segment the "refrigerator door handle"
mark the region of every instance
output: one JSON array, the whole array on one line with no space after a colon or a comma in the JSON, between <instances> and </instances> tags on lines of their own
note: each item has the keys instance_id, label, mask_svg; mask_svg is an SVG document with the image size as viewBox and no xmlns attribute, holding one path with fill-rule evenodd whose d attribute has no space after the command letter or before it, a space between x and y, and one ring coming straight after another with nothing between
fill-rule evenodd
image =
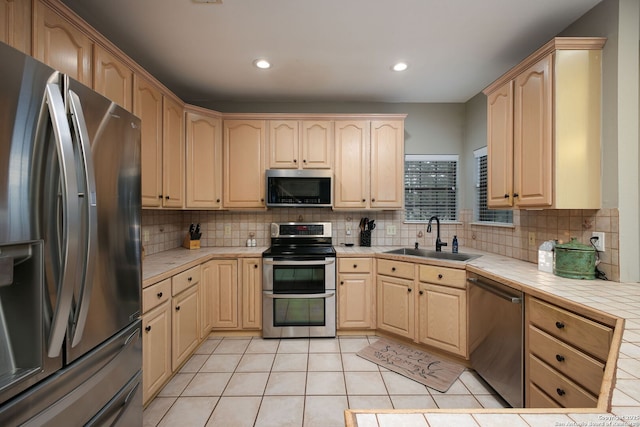
<instances>
[{"instance_id":1,"label":"refrigerator door handle","mask_svg":"<svg viewBox=\"0 0 640 427\"><path fill-rule=\"evenodd\" d=\"M66 334L67 326L72 304L78 251L78 241L76 233L72 233L72 226L78 223L80 218L77 200L78 188L74 169L75 167L72 139L60 87L57 83L50 82L46 86L45 95L55 139L63 191L62 192L63 209L62 222L63 258L57 291L56 306L53 312L50 333L48 340L47 353L50 358L54 358L60 355L64 338Z\"/></svg>"},{"instance_id":2,"label":"refrigerator door handle","mask_svg":"<svg viewBox=\"0 0 640 427\"><path fill-rule=\"evenodd\" d=\"M92 279L95 267L95 259L97 255L97 208L95 172L92 157L90 141L82 107L79 96L70 89L68 93L69 104L73 126L77 137L84 173L84 182L85 194L79 194L79 197L84 197L83 206L86 210L87 219L86 226L87 230L83 234L84 240L82 250L85 255L79 255L84 258L84 263L78 263L78 268L82 269L81 276L81 288L76 309L73 318L71 347L74 347L81 341L88 313L93 285Z\"/></svg>"}]
</instances>

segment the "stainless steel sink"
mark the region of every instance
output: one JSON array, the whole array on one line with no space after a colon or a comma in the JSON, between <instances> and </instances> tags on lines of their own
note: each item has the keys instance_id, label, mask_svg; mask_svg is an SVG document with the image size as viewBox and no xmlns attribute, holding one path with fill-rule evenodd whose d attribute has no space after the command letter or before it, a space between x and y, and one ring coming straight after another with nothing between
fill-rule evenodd
<instances>
[{"instance_id":1,"label":"stainless steel sink","mask_svg":"<svg viewBox=\"0 0 640 427\"><path fill-rule=\"evenodd\" d=\"M394 249L396 250L385 251L384 253L390 254L412 256L437 259L456 261L468 261L476 258L482 255L476 255L461 253L442 252L438 252L434 250L419 249L409 248Z\"/></svg>"}]
</instances>

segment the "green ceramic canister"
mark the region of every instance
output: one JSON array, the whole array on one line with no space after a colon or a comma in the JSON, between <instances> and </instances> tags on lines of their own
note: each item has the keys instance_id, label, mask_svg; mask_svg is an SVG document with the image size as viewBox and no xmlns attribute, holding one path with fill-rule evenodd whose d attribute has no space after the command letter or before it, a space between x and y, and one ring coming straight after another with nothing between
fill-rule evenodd
<instances>
[{"instance_id":1,"label":"green ceramic canister","mask_svg":"<svg viewBox=\"0 0 640 427\"><path fill-rule=\"evenodd\" d=\"M554 251L554 274L561 277L580 279L595 279L596 253L595 248L578 242L576 238L571 238L570 242L556 245Z\"/></svg>"}]
</instances>

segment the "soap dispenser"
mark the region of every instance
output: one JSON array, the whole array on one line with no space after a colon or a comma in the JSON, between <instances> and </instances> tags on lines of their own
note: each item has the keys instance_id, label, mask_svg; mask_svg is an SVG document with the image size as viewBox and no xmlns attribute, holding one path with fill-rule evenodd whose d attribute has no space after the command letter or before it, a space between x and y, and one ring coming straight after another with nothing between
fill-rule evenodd
<instances>
[{"instance_id":1,"label":"soap dispenser","mask_svg":"<svg viewBox=\"0 0 640 427\"><path fill-rule=\"evenodd\" d=\"M454 235L452 243L452 253L458 253L458 242L457 237L458 236Z\"/></svg>"}]
</instances>

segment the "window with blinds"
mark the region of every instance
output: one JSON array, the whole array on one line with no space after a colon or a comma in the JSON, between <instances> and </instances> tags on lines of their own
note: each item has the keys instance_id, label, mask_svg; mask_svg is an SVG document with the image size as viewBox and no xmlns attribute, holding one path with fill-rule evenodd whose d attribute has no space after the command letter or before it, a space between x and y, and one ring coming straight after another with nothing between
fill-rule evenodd
<instances>
[{"instance_id":1,"label":"window with blinds","mask_svg":"<svg viewBox=\"0 0 640 427\"><path fill-rule=\"evenodd\" d=\"M405 221L428 221L431 216L435 216L444 221L457 221L457 173L458 155L405 155Z\"/></svg>"},{"instance_id":2,"label":"window with blinds","mask_svg":"<svg viewBox=\"0 0 640 427\"><path fill-rule=\"evenodd\" d=\"M475 221L480 222L513 224L513 214L511 210L496 210L487 208L488 169L487 152L486 147L473 152L476 159L476 180L477 178L476 189Z\"/></svg>"}]
</instances>

